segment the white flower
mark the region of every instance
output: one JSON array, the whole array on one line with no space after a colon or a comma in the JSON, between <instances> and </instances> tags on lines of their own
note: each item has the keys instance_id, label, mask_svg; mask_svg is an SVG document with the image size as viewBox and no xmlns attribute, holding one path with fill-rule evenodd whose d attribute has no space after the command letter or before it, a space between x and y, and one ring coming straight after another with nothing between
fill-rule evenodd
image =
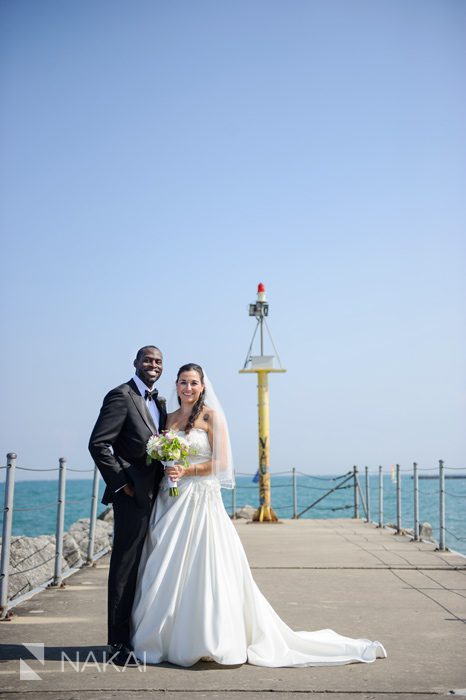
<instances>
[{"instance_id":1,"label":"white flower","mask_svg":"<svg viewBox=\"0 0 466 700\"><path fill-rule=\"evenodd\" d=\"M151 436L148 441L147 444L147 451L151 451L158 448L160 445L160 440L158 436Z\"/></svg>"}]
</instances>

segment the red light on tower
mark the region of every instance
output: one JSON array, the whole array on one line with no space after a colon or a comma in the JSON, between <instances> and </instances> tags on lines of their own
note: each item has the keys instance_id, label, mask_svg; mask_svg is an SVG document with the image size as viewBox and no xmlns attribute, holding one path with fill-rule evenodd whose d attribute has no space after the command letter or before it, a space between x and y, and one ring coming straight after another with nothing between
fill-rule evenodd
<instances>
[{"instance_id":1,"label":"red light on tower","mask_svg":"<svg viewBox=\"0 0 466 700\"><path fill-rule=\"evenodd\" d=\"M266 296L265 287L264 285L261 281L258 285L257 297L259 302L265 302L266 300Z\"/></svg>"}]
</instances>

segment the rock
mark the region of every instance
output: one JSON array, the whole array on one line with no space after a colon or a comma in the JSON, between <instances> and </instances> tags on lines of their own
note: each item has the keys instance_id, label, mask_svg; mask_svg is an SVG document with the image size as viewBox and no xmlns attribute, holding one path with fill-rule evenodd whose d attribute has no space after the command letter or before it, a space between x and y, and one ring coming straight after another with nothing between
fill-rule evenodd
<instances>
[{"instance_id":1,"label":"rock","mask_svg":"<svg viewBox=\"0 0 466 700\"><path fill-rule=\"evenodd\" d=\"M113 524L114 517L113 514L113 507L110 505L101 513L97 516L98 520L102 520L106 522L110 522Z\"/></svg>"},{"instance_id":2,"label":"rock","mask_svg":"<svg viewBox=\"0 0 466 700\"><path fill-rule=\"evenodd\" d=\"M434 543L432 544L437 544L436 540L433 536L433 529L431 523L425 522L419 525L419 538L424 541ZM401 528L401 534L403 535L414 536L414 530L411 528ZM394 523L386 523L386 527L392 528L395 532L398 526Z\"/></svg>"},{"instance_id":3,"label":"rock","mask_svg":"<svg viewBox=\"0 0 466 700\"><path fill-rule=\"evenodd\" d=\"M64 534L63 547L63 555L66 560L68 568L80 567L84 565L85 561L82 557L80 548L77 542L73 536L68 532Z\"/></svg>"},{"instance_id":4,"label":"rock","mask_svg":"<svg viewBox=\"0 0 466 700\"><path fill-rule=\"evenodd\" d=\"M83 518L72 524L69 530L69 534L74 538L80 551L81 557L85 562L87 559L87 553L89 537L89 528L90 518ZM94 546L94 554L111 547L113 532L113 523L106 522L97 518L96 522Z\"/></svg>"},{"instance_id":5,"label":"rock","mask_svg":"<svg viewBox=\"0 0 466 700\"><path fill-rule=\"evenodd\" d=\"M8 588L8 599L13 598L39 586L53 577L55 564L55 536L44 535L37 537L29 537L21 536L12 538L10 549L9 583ZM66 568L66 560L62 558L62 566Z\"/></svg>"},{"instance_id":6,"label":"rock","mask_svg":"<svg viewBox=\"0 0 466 700\"><path fill-rule=\"evenodd\" d=\"M420 531L419 535L422 540L424 540L435 543L435 540L433 536L433 529L431 524L427 522L425 522L420 525Z\"/></svg>"},{"instance_id":7,"label":"rock","mask_svg":"<svg viewBox=\"0 0 466 700\"><path fill-rule=\"evenodd\" d=\"M245 519L252 520L252 518L257 509L257 508L254 507L249 505L245 505L245 506L236 511L235 512L234 517L237 519Z\"/></svg>"},{"instance_id":8,"label":"rock","mask_svg":"<svg viewBox=\"0 0 466 700\"><path fill-rule=\"evenodd\" d=\"M10 600L42 585L54 577L56 549L55 544L55 535L44 535L37 537L28 537L24 536L12 537L10 548L9 579L8 586L8 599ZM63 543L62 570L64 574L69 569L83 566L87 560L87 552L89 536L89 517L75 522L64 535ZM96 525L94 545L94 553L111 548L113 531L113 512L110 508L111 512L106 519L96 520Z\"/></svg>"}]
</instances>

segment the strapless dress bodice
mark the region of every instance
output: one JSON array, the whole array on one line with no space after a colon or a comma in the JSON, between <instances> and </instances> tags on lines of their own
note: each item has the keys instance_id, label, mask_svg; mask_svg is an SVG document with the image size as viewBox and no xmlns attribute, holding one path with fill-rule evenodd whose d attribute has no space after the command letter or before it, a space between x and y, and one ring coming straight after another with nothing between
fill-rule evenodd
<instances>
[{"instance_id":1,"label":"strapless dress bodice","mask_svg":"<svg viewBox=\"0 0 466 700\"><path fill-rule=\"evenodd\" d=\"M199 428L194 428L188 433L181 430L175 431L176 434L186 440L193 453L187 456L187 460L191 466L210 461L212 457L212 451L207 432ZM183 476L178 483L179 490L192 489L194 493L207 488L217 490L221 489L216 476L210 473L206 475L188 476ZM166 475L164 475L160 487L161 494L168 494L168 483ZM170 497L168 502L170 505L173 499Z\"/></svg>"},{"instance_id":2,"label":"strapless dress bodice","mask_svg":"<svg viewBox=\"0 0 466 700\"><path fill-rule=\"evenodd\" d=\"M188 433L181 431L176 431L176 434L183 438L187 441L190 448L194 453L187 456L187 458L190 464L198 464L210 460L212 456L212 451L207 432L198 428L194 428Z\"/></svg>"}]
</instances>

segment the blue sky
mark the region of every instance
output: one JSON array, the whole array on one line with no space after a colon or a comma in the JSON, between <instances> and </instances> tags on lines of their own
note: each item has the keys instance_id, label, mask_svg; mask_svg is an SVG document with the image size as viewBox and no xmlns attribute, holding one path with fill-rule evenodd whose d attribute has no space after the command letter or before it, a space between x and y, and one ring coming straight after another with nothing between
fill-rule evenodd
<instances>
[{"instance_id":1,"label":"blue sky","mask_svg":"<svg viewBox=\"0 0 466 700\"><path fill-rule=\"evenodd\" d=\"M257 467L257 415L255 378L239 375L255 324L246 311L260 281L265 282L270 303L269 324L287 374L270 377L272 472L296 467L310 473L341 473L353 465L404 464L465 466L466 375L463 349L465 345L466 5L460 1L349 0L119 1L3 0L0 6L0 91L1 307L2 327L1 360L0 454L15 450L24 467L54 466L63 454L74 467L90 467L86 443L106 391L130 377L136 348L154 342L166 355L160 390L169 395L177 368L186 361L199 361L211 375L229 418L237 470L252 473Z\"/></svg>"}]
</instances>

